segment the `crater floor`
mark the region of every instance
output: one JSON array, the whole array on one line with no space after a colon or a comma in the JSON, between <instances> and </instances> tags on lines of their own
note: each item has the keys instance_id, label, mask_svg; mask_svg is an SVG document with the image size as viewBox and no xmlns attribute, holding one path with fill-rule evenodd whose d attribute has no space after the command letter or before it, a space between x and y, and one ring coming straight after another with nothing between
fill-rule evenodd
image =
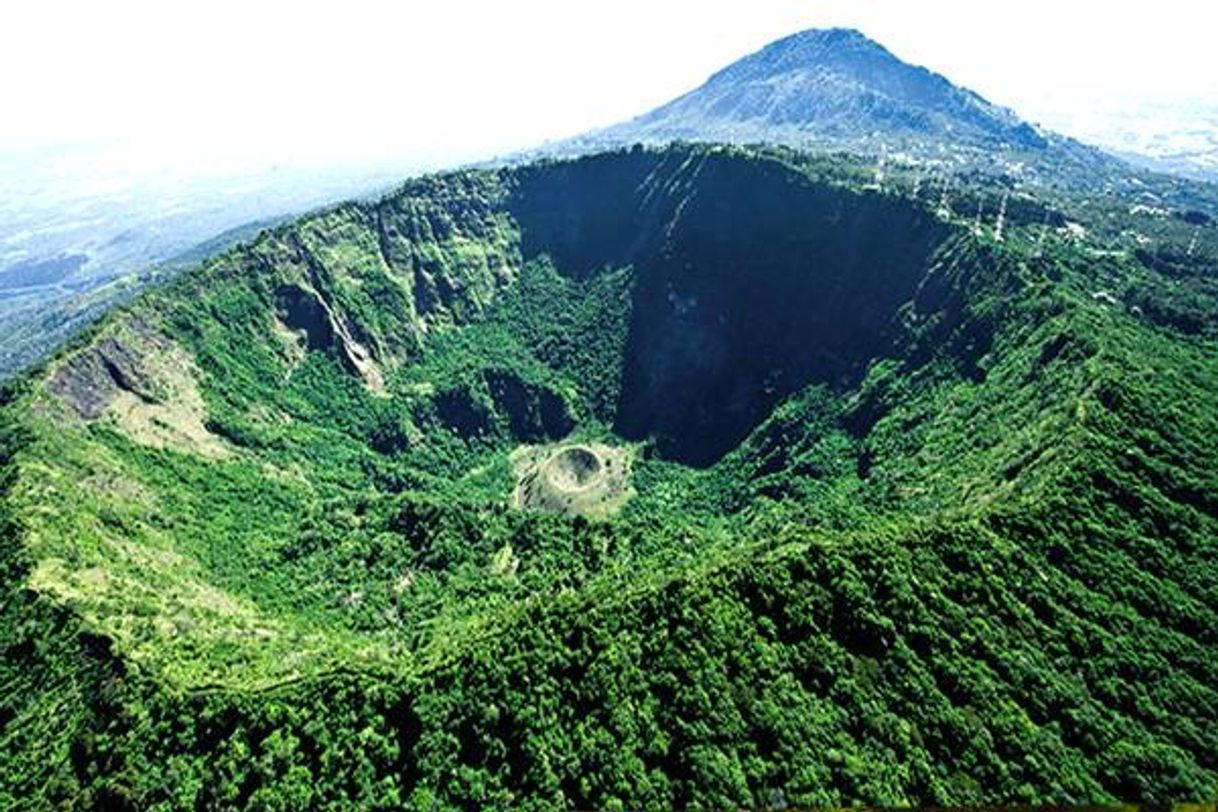
<instances>
[{"instance_id":1,"label":"crater floor","mask_svg":"<svg viewBox=\"0 0 1218 812\"><path fill-rule=\"evenodd\" d=\"M630 480L633 451L630 447L610 445L602 442L586 443L563 442L538 446L522 446L513 453L512 458L515 480L512 503L516 508L540 510L564 514L603 518L617 513L634 494Z\"/></svg>"}]
</instances>

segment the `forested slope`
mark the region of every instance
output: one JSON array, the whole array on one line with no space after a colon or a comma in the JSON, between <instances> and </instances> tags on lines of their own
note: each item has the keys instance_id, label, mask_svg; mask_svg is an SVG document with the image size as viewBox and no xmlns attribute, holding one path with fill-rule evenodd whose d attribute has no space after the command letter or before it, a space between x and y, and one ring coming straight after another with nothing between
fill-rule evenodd
<instances>
[{"instance_id":1,"label":"forested slope","mask_svg":"<svg viewBox=\"0 0 1218 812\"><path fill-rule=\"evenodd\" d=\"M348 204L272 230L141 297L7 390L3 407L3 610L0 633L0 805L303 807L310 805L619 808L1212 800L1218 795L1218 473L1218 373L1203 255L1177 254L1170 268L1077 236L1053 200L1003 200L1003 234L906 187L869 188L849 162L718 147L672 147L417 179L375 204ZM513 452L576 442L617 447L630 462L630 498L610 517L515 509ZM1007 191L979 182L970 191L993 212Z\"/></svg>"}]
</instances>

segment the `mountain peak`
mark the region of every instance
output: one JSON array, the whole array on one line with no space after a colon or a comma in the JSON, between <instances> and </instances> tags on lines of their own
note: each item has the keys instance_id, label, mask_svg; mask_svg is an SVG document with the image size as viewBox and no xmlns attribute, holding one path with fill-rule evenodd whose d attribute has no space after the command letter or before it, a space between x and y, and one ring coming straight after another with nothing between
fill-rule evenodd
<instances>
[{"instance_id":1,"label":"mountain peak","mask_svg":"<svg viewBox=\"0 0 1218 812\"><path fill-rule=\"evenodd\" d=\"M800 146L818 142L846 147L921 146L935 150L941 145L1042 150L1048 144L1042 136L1008 110L994 105L932 71L905 62L858 30L846 28L802 30L777 40L715 73L701 87L635 120L604 132L606 138L657 142L676 139L787 143Z\"/></svg>"},{"instance_id":2,"label":"mountain peak","mask_svg":"<svg viewBox=\"0 0 1218 812\"><path fill-rule=\"evenodd\" d=\"M794 33L774 41L763 48L761 52L789 52L827 50L858 50L888 53L887 49L858 30L851 28L828 28L826 29L808 29Z\"/></svg>"},{"instance_id":3,"label":"mountain peak","mask_svg":"<svg viewBox=\"0 0 1218 812\"><path fill-rule=\"evenodd\" d=\"M865 48L886 51L882 46L857 29L836 27L823 29L808 29L790 34L767 45L763 50L778 50L796 48Z\"/></svg>"},{"instance_id":4,"label":"mountain peak","mask_svg":"<svg viewBox=\"0 0 1218 812\"><path fill-rule=\"evenodd\" d=\"M758 51L737 61L713 75L707 84L828 67L848 70L864 68L869 64L885 63L902 64L888 50L856 29L842 28L810 29L794 33L770 43Z\"/></svg>"}]
</instances>

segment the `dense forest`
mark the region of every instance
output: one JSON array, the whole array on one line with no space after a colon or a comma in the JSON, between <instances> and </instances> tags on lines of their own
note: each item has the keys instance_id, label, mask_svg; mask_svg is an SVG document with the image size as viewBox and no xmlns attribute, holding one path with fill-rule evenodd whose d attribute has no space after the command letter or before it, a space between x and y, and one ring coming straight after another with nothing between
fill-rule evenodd
<instances>
[{"instance_id":1,"label":"dense forest","mask_svg":"<svg viewBox=\"0 0 1218 812\"><path fill-rule=\"evenodd\" d=\"M376 203L347 203L264 232L118 310L3 392L0 434L0 807L219 808L696 808L1212 801L1218 797L1218 335L1214 221L1200 209L1133 208L1124 200L1081 203L1063 192L1014 193L1005 178L958 178L951 200L912 168L890 167L883 184L847 156L813 158L788 150L679 145L417 178ZM628 462L629 490L604 511L522 509L513 501L522 450L570 447L611 448Z\"/></svg>"}]
</instances>

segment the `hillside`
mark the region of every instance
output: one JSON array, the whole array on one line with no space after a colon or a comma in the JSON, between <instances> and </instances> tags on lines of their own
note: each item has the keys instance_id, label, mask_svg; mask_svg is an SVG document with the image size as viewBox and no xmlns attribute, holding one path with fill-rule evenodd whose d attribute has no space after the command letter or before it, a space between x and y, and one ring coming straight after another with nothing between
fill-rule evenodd
<instances>
[{"instance_id":1,"label":"hillside","mask_svg":"<svg viewBox=\"0 0 1218 812\"><path fill-rule=\"evenodd\" d=\"M1119 243L1124 207L1087 215L981 183L956 196L957 211L906 177L872 189L869 167L782 151L682 146L419 178L375 203L348 203L271 230L138 298L9 388L3 407L3 603L0 624L0 807L40 801L84 806L301 808L318 805L569 808L888 805L1206 800L1218 796L1218 500L1218 364L1214 350L1213 229L1170 216L1153 220L1163 251L1139 256Z\"/></svg>"}]
</instances>

